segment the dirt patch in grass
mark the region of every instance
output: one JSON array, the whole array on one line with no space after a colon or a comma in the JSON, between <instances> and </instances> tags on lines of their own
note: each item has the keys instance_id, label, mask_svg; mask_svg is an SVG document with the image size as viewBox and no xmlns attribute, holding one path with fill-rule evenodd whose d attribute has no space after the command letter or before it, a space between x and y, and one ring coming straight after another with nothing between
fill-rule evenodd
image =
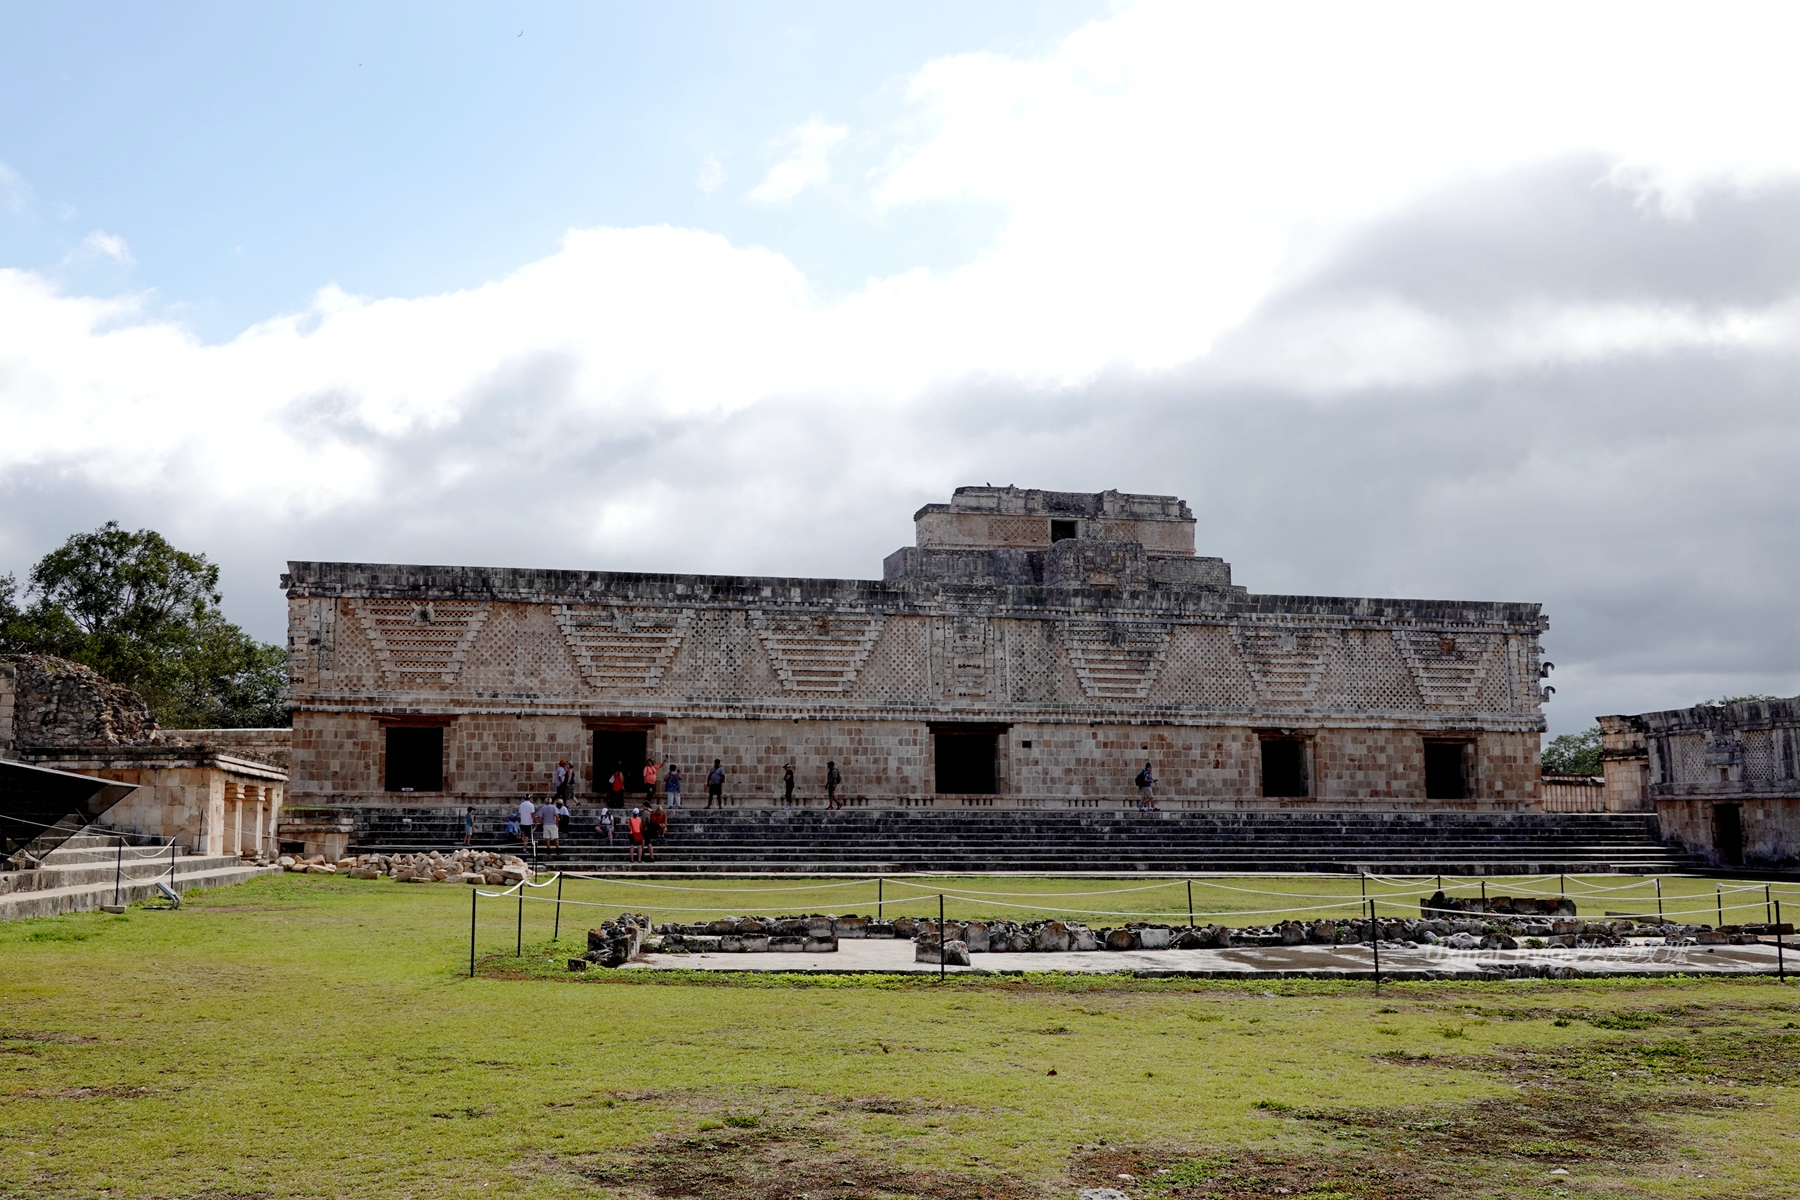
<instances>
[{"instance_id":1,"label":"dirt patch in grass","mask_svg":"<svg viewBox=\"0 0 1800 1200\"><path fill-rule=\"evenodd\" d=\"M619 1157L618 1161L564 1160L560 1165L591 1183L625 1189L645 1196L705 1200L788 1200L803 1193L811 1200L874 1200L889 1197L916 1197L920 1200L1043 1200L1040 1186L989 1173L908 1166L879 1159L848 1147L833 1131L804 1123L760 1120L730 1123L686 1137L663 1137Z\"/></svg>"},{"instance_id":2,"label":"dirt patch in grass","mask_svg":"<svg viewBox=\"0 0 1800 1200\"><path fill-rule=\"evenodd\" d=\"M1729 1030L1718 1032L1657 1028L1651 1023L1641 1027L1655 1031L1640 1039L1613 1039L1589 1044L1557 1047L1515 1047L1484 1055L1392 1053L1375 1056L1379 1061L1501 1073L1566 1082L1622 1082L1646 1085L1696 1084L1722 1087L1800 1083L1800 1030Z\"/></svg>"},{"instance_id":3,"label":"dirt patch in grass","mask_svg":"<svg viewBox=\"0 0 1800 1200\"><path fill-rule=\"evenodd\" d=\"M140 1099L162 1094L162 1089L149 1087L115 1084L96 1087L74 1087L51 1091L29 1089L15 1094L13 1099L48 1099L71 1100L102 1099Z\"/></svg>"}]
</instances>

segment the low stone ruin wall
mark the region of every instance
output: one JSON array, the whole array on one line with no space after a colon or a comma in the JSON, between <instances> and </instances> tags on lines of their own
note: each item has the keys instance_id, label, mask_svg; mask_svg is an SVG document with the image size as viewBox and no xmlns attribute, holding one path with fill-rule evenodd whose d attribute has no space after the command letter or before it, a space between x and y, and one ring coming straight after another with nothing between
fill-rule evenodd
<instances>
[{"instance_id":1,"label":"low stone ruin wall","mask_svg":"<svg viewBox=\"0 0 1800 1200\"><path fill-rule=\"evenodd\" d=\"M1566 897L1550 898L1497 896L1493 897L1447 897L1441 890L1420 901L1421 917L1428 918L1468 914L1514 916L1535 916L1574 917L1578 914L1575 901Z\"/></svg>"},{"instance_id":2,"label":"low stone ruin wall","mask_svg":"<svg viewBox=\"0 0 1800 1200\"><path fill-rule=\"evenodd\" d=\"M888 938L914 941L916 961L969 966L969 955L987 953L1045 953L1353 944L1380 942L1443 946L1448 949L1593 948L1625 945L1630 938L1661 938L1668 944L1736 944L1775 934L1774 927L1746 926L1712 927L1619 920L1587 921L1569 917L1522 916L1491 913L1475 917L1318 920L1232 928L1214 924L1194 927L1138 922L1111 927L1060 921L950 921L940 930L935 920L911 918L879 921L859 916L726 917L709 923L658 925L644 947L664 953L832 952L842 938Z\"/></svg>"}]
</instances>

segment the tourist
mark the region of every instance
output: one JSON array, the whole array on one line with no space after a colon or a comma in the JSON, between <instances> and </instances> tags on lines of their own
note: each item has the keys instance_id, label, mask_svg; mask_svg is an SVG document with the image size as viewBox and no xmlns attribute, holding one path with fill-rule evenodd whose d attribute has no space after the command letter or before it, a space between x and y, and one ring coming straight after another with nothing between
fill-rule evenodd
<instances>
[{"instance_id":1,"label":"tourist","mask_svg":"<svg viewBox=\"0 0 1800 1200\"><path fill-rule=\"evenodd\" d=\"M542 838L546 849L560 849L560 835L557 809L553 800L548 799L538 810L538 815L542 825Z\"/></svg>"},{"instance_id":2,"label":"tourist","mask_svg":"<svg viewBox=\"0 0 1800 1200\"><path fill-rule=\"evenodd\" d=\"M793 764L789 762L784 767L783 785L784 789L783 805L788 806L793 806L795 802L795 773Z\"/></svg>"},{"instance_id":3,"label":"tourist","mask_svg":"<svg viewBox=\"0 0 1800 1200\"><path fill-rule=\"evenodd\" d=\"M517 818L522 844L522 849L529 853L535 825L536 807L529 794L518 806Z\"/></svg>"},{"instance_id":4,"label":"tourist","mask_svg":"<svg viewBox=\"0 0 1800 1200\"><path fill-rule=\"evenodd\" d=\"M642 861L645 841L645 833L643 817L640 809L634 807L631 811L627 822L630 840L629 861Z\"/></svg>"},{"instance_id":5,"label":"tourist","mask_svg":"<svg viewBox=\"0 0 1800 1200\"><path fill-rule=\"evenodd\" d=\"M597 836L604 835L607 845L612 845L614 841L614 817L610 808L603 801L595 821L595 831Z\"/></svg>"},{"instance_id":6,"label":"tourist","mask_svg":"<svg viewBox=\"0 0 1800 1200\"><path fill-rule=\"evenodd\" d=\"M616 761L614 771L611 776L609 783L612 799L612 803L623 811L624 807L626 781L622 761Z\"/></svg>"},{"instance_id":7,"label":"tourist","mask_svg":"<svg viewBox=\"0 0 1800 1200\"><path fill-rule=\"evenodd\" d=\"M509 814L504 828L504 832L507 837L517 836L520 834L521 826L517 812Z\"/></svg>"},{"instance_id":8,"label":"tourist","mask_svg":"<svg viewBox=\"0 0 1800 1200\"><path fill-rule=\"evenodd\" d=\"M463 842L465 846L471 846L475 825L475 811L473 807L469 807L466 811L463 822L464 831Z\"/></svg>"},{"instance_id":9,"label":"tourist","mask_svg":"<svg viewBox=\"0 0 1800 1200\"><path fill-rule=\"evenodd\" d=\"M842 807L837 797L837 790L842 781L842 777L834 761L828 761L826 776L826 787L828 802L828 809L836 809Z\"/></svg>"},{"instance_id":10,"label":"tourist","mask_svg":"<svg viewBox=\"0 0 1800 1200\"><path fill-rule=\"evenodd\" d=\"M554 798L559 799L563 797L565 788L569 782L570 774L566 760L559 760L551 775L553 786L552 794Z\"/></svg>"},{"instance_id":11,"label":"tourist","mask_svg":"<svg viewBox=\"0 0 1800 1200\"><path fill-rule=\"evenodd\" d=\"M566 803L559 801L556 806L557 821L559 828L569 828L572 813Z\"/></svg>"},{"instance_id":12,"label":"tourist","mask_svg":"<svg viewBox=\"0 0 1800 1200\"><path fill-rule=\"evenodd\" d=\"M644 819L644 857L654 863L657 858L657 843L668 836L670 829L670 816L660 805L653 808Z\"/></svg>"},{"instance_id":13,"label":"tourist","mask_svg":"<svg viewBox=\"0 0 1800 1200\"><path fill-rule=\"evenodd\" d=\"M644 794L644 802L647 807L653 803L658 777L659 768L653 759L646 759L642 771L642 779Z\"/></svg>"},{"instance_id":14,"label":"tourist","mask_svg":"<svg viewBox=\"0 0 1800 1200\"><path fill-rule=\"evenodd\" d=\"M712 768L707 777L708 809L712 808L716 805L723 808L723 801L722 797L725 778L725 773L722 768L721 760L715 759Z\"/></svg>"},{"instance_id":15,"label":"tourist","mask_svg":"<svg viewBox=\"0 0 1800 1200\"><path fill-rule=\"evenodd\" d=\"M1140 811L1158 811L1153 796L1154 779L1150 762L1146 762L1142 770L1138 775L1135 781L1139 791L1139 800L1138 807Z\"/></svg>"},{"instance_id":16,"label":"tourist","mask_svg":"<svg viewBox=\"0 0 1800 1200\"><path fill-rule=\"evenodd\" d=\"M667 805L672 808L681 806L682 782L678 766L671 765L664 785Z\"/></svg>"}]
</instances>

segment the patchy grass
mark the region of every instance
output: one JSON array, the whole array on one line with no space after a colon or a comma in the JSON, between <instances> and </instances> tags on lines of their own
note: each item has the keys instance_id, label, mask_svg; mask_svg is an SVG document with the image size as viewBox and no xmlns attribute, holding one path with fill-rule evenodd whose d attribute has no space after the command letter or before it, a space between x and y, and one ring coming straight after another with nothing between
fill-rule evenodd
<instances>
[{"instance_id":1,"label":"patchy grass","mask_svg":"<svg viewBox=\"0 0 1800 1200\"><path fill-rule=\"evenodd\" d=\"M1137 1196L1380 1198L1545 1195L1743 1196L1800 1192L1792 1144L1800 1070L1800 992L1763 980L1593 980L1387 985L1310 981L1135 980L1124 976L971 977L763 976L563 971L588 919L569 921L555 944L546 909L528 911L524 956L511 958L516 912L495 903L482 917L483 972L467 979L467 890L285 875L190 899L179 913L85 914L0 926L0 1195L217 1198L229 1196L538 1197L1072 1197L1077 1186L1112 1186ZM733 903L734 909L850 909L812 899L791 905ZM1028 880L965 881L965 890L1025 890ZM702 890L677 897L696 910L726 897Z\"/></svg>"}]
</instances>

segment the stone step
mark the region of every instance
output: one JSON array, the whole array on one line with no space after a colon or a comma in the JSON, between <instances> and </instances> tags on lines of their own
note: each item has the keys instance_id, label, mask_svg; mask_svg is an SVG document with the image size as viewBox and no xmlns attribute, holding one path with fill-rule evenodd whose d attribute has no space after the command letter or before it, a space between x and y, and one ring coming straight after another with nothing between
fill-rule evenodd
<instances>
[{"instance_id":1,"label":"stone step","mask_svg":"<svg viewBox=\"0 0 1800 1200\"><path fill-rule=\"evenodd\" d=\"M163 858L133 863L127 860L120 869L112 861L67 863L49 862L37 869L0 874L0 889L13 893L59 889L67 887L111 886L117 875L129 883L145 883L170 877L169 860ZM213 855L190 855L176 858L174 877L178 883L192 875L245 865L238 856Z\"/></svg>"},{"instance_id":2,"label":"stone step","mask_svg":"<svg viewBox=\"0 0 1800 1200\"><path fill-rule=\"evenodd\" d=\"M114 891L110 877L103 885L91 883L48 888L0 895L0 921L95 910L114 902ZM261 875L278 872L279 868L246 865L234 862L231 866L217 866L196 872L190 876L179 876L175 888L181 894L197 888L211 889L243 882ZM151 880L127 880L119 895L123 904L156 899L160 894Z\"/></svg>"}]
</instances>

